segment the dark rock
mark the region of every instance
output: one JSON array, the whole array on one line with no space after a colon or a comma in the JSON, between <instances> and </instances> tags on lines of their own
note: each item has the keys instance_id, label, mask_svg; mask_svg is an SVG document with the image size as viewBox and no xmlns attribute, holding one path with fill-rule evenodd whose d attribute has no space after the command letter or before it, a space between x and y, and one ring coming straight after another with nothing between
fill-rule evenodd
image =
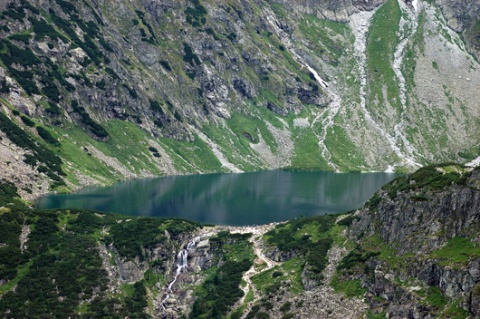
<instances>
[{"instance_id":1,"label":"dark rock","mask_svg":"<svg viewBox=\"0 0 480 319\"><path fill-rule=\"evenodd\" d=\"M294 251L286 252L280 251L279 247L265 247L265 252L264 250L265 256L266 256L271 259L278 262L282 262L290 259L296 256L298 253Z\"/></svg>"},{"instance_id":2,"label":"dark rock","mask_svg":"<svg viewBox=\"0 0 480 319\"><path fill-rule=\"evenodd\" d=\"M363 238L378 235L386 244L390 244L393 253L399 255L411 255L404 258L404 264L400 265L382 260L375 256L366 261L366 269L374 269L374 276L365 273L361 275L363 285L370 293L389 302L382 306L389 318L432 318L436 311L426 306L414 291L438 287L445 296L454 300L461 298L460 306L469 311L477 317L479 309L480 258L472 255L467 262L462 263L444 262L447 260L431 258L431 253L444 247L449 240L455 237L477 238L480 231L480 190L466 185L473 185L478 179L478 171L473 171L464 185L455 184L436 191L429 190L425 193L429 200L413 201L416 191L398 191L393 200L384 190L377 194L381 199L377 206L369 209L365 208L355 213L360 219L352 223L349 236L361 243ZM421 286L406 288L405 282L412 282L412 278Z\"/></svg>"},{"instance_id":3,"label":"dark rock","mask_svg":"<svg viewBox=\"0 0 480 319\"><path fill-rule=\"evenodd\" d=\"M478 318L480 315L480 283L477 283L475 287L472 290L470 294L470 303L469 308L470 312L474 314L475 318Z\"/></svg>"},{"instance_id":4,"label":"dark rock","mask_svg":"<svg viewBox=\"0 0 480 319\"><path fill-rule=\"evenodd\" d=\"M267 102L267 109L268 109L274 113L281 116L286 116L288 115L288 111L282 108L278 107L274 104L270 102Z\"/></svg>"},{"instance_id":5,"label":"dark rock","mask_svg":"<svg viewBox=\"0 0 480 319\"><path fill-rule=\"evenodd\" d=\"M319 98L318 89L317 91L304 89L305 88L299 88L297 92L297 96L300 101L304 104L318 104L319 102Z\"/></svg>"},{"instance_id":6,"label":"dark rock","mask_svg":"<svg viewBox=\"0 0 480 319\"><path fill-rule=\"evenodd\" d=\"M233 81L233 88L243 96L248 98L252 98L255 94L255 92L254 88L250 85L249 84L246 79L240 78L238 78Z\"/></svg>"}]
</instances>

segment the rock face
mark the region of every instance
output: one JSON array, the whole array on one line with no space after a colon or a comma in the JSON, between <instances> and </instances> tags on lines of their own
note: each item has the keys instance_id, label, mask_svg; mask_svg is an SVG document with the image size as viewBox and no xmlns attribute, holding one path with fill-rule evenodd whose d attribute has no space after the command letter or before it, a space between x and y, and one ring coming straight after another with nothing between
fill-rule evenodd
<instances>
[{"instance_id":1,"label":"rock face","mask_svg":"<svg viewBox=\"0 0 480 319\"><path fill-rule=\"evenodd\" d=\"M357 212L358 220L354 222L350 229L350 236L355 237L362 247L368 247L367 243L377 236L380 240L376 245L388 245L392 258L381 257L386 252L385 248L379 257L367 258L365 269L361 271L362 286L368 291L369 301L373 308L378 307L390 317L430 318L431 314L439 311L439 305L432 303L427 291L426 301L421 292L427 289L432 295L435 287L439 289L436 294L445 300L458 300L459 310L478 316L478 296L480 253L472 254L468 247L478 247L480 224L479 189L471 185L477 185L480 175L480 170L476 169L467 174L468 178L460 183L437 190L422 190L422 196L417 195L419 190L414 187L409 191L398 191L393 195L388 189L377 194L381 199L377 204ZM384 305L374 300L375 296L384 300ZM454 257L462 255L471 257Z\"/></svg>"},{"instance_id":2,"label":"rock face","mask_svg":"<svg viewBox=\"0 0 480 319\"><path fill-rule=\"evenodd\" d=\"M298 3L294 3L289 1L280 0L278 2L297 11L298 11L310 14L314 14L320 17L336 21L347 22L352 14L365 10L369 11L376 8L385 2L385 0L375 0L371 1L367 0L346 0L348 1L332 0L325 1L319 0L309 0Z\"/></svg>"},{"instance_id":3,"label":"rock face","mask_svg":"<svg viewBox=\"0 0 480 319\"><path fill-rule=\"evenodd\" d=\"M427 254L443 246L449 239L459 236L466 236L473 231L477 231L479 226L480 194L475 188L456 186L442 193L427 193L430 199L424 201L412 200L413 194L400 194L393 200L387 200L379 205L378 212L363 231L367 234L379 234L384 241L394 246L399 254L403 254L416 250L423 254ZM381 226L375 227L377 221L381 221ZM412 238L413 233L418 235ZM477 170L474 175L479 175Z\"/></svg>"},{"instance_id":4,"label":"rock face","mask_svg":"<svg viewBox=\"0 0 480 319\"><path fill-rule=\"evenodd\" d=\"M480 24L477 18L480 13L480 1L476 0L465 2L461 2L441 0L437 0L434 2L440 6L450 28L457 32L461 33L465 38L469 50L478 58L480 57L479 53L480 45Z\"/></svg>"}]
</instances>

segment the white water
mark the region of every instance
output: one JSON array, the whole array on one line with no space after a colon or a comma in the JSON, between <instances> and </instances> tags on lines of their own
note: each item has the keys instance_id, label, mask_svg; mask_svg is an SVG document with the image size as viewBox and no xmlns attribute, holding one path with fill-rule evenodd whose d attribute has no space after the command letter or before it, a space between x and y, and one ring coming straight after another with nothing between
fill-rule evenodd
<instances>
[{"instance_id":1,"label":"white water","mask_svg":"<svg viewBox=\"0 0 480 319\"><path fill-rule=\"evenodd\" d=\"M413 12L403 1L398 1L402 12L408 17L408 21L404 19L404 14L401 18L399 28L401 42L397 46L394 53L393 69L396 75L398 81L400 98L402 110L402 114L406 111L407 105L407 96L406 81L402 72L403 58L405 53L405 49L411 36L412 36L416 33L418 25L418 17L415 11L418 11L418 2L412 3L414 10ZM421 166L414 158L415 149L408 140L405 134L405 130L404 117L402 116L399 123L394 126L395 140L400 140L403 144L407 153L404 159L406 163L415 166Z\"/></svg>"},{"instance_id":2,"label":"white water","mask_svg":"<svg viewBox=\"0 0 480 319\"><path fill-rule=\"evenodd\" d=\"M339 171L338 166L329 161L331 159L331 155L330 151L326 148L325 142L329 129L335 125L334 119L340 110L341 106L341 98L337 93L330 89L330 96L332 97L332 101L329 106L329 107L325 112L327 113L326 117L322 121L322 134L318 136L318 143L321 149L322 156L335 171ZM312 123L312 125L318 120L319 116L317 116Z\"/></svg>"},{"instance_id":3,"label":"white water","mask_svg":"<svg viewBox=\"0 0 480 319\"><path fill-rule=\"evenodd\" d=\"M398 1L402 12L408 16L408 20L405 20L403 14L400 20L399 29L399 35L400 41L395 50L394 54L393 69L396 75L398 81L400 96L402 107L404 109L406 105L406 82L402 72L402 68L404 53L410 37L416 32L417 28L417 19L415 13L411 12L411 11L403 1Z\"/></svg>"},{"instance_id":4,"label":"white water","mask_svg":"<svg viewBox=\"0 0 480 319\"><path fill-rule=\"evenodd\" d=\"M196 236L192 241L188 242L187 247L178 252L176 256L176 269L174 278L169 284L167 290L167 294L161 302L162 308L164 310L166 309L164 303L169 297L172 292L172 289L178 278L182 273L188 271L188 252L194 249L200 240L200 237Z\"/></svg>"},{"instance_id":5,"label":"white water","mask_svg":"<svg viewBox=\"0 0 480 319\"><path fill-rule=\"evenodd\" d=\"M183 271L185 269L188 267L188 262L187 264L188 258L188 250L184 249L185 250L180 251L177 256L177 266L176 273L173 280L168 286L168 291L172 293L172 288L176 281L178 277Z\"/></svg>"},{"instance_id":6,"label":"white water","mask_svg":"<svg viewBox=\"0 0 480 319\"><path fill-rule=\"evenodd\" d=\"M385 138L389 146L396 155L402 160L403 164L420 167L421 165L414 160L410 155L403 152L397 144L396 137L404 135L400 131L401 126L395 128L395 137L390 134L381 126L375 121L366 106L366 94L367 82L366 67L367 63L366 46L366 38L371 19L375 11L364 11L353 15L351 17L350 25L355 37L354 48L354 55L358 61L360 80L360 107L367 122L369 124L379 133L379 135ZM390 165L386 170L391 170Z\"/></svg>"}]
</instances>

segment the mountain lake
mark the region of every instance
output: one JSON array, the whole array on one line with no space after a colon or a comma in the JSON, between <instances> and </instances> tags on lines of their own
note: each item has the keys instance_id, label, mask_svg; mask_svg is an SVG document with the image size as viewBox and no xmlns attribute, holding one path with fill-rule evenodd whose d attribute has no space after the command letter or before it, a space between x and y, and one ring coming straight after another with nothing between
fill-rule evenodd
<instances>
[{"instance_id":1,"label":"mountain lake","mask_svg":"<svg viewBox=\"0 0 480 319\"><path fill-rule=\"evenodd\" d=\"M390 173L345 173L293 171L277 170L236 174L212 174L163 177L120 182L108 187L85 188L74 194L52 194L39 199L37 203L38 208L48 209L63 208L81 208L97 210L105 212L115 212L132 216L144 216L186 219L207 224L240 226L245 225L256 225L282 221L295 218L321 215L331 213L345 212L359 208L379 189L398 175Z\"/></svg>"}]
</instances>

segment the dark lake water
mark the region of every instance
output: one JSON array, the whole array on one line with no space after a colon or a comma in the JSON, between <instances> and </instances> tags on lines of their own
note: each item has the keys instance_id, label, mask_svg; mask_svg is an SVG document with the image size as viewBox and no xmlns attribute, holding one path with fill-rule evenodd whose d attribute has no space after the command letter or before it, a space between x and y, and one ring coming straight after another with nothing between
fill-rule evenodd
<instances>
[{"instance_id":1,"label":"dark lake water","mask_svg":"<svg viewBox=\"0 0 480 319\"><path fill-rule=\"evenodd\" d=\"M182 176L171 176L152 179L137 180L118 183L110 187L98 188L87 188L75 194L63 195L50 195L39 200L38 204L39 208L85 208L136 216L176 217L205 223L221 225L245 225L262 224L305 216L314 216L329 213L346 212L360 207L383 185L393 179L397 175L388 173L341 173L319 172L277 171L266 171L240 174L217 174Z\"/></svg>"}]
</instances>

